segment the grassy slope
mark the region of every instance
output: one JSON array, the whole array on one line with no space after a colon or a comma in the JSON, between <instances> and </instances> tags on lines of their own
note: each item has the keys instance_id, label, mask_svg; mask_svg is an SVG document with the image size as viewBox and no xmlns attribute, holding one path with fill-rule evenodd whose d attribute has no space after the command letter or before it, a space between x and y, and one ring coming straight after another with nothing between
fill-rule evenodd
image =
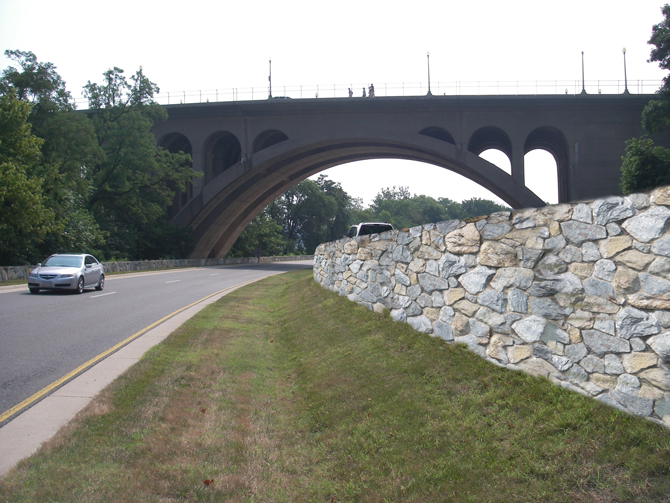
<instances>
[{"instance_id":1,"label":"grassy slope","mask_svg":"<svg viewBox=\"0 0 670 503\"><path fill-rule=\"evenodd\" d=\"M331 294L314 283L308 271L276 276L232 293L201 312L111 386L38 453L0 480L0 501L185 501L342 502L425 501L520 502L667 501L670 496L670 432L648 421L632 417L544 381L493 366L459 346L448 345Z\"/></svg>"}]
</instances>

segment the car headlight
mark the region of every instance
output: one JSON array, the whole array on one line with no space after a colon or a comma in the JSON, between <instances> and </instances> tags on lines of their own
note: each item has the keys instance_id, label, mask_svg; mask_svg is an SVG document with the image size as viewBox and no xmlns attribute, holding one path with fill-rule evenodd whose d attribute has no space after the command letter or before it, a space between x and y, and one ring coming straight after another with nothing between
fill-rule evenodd
<instances>
[{"instance_id":1,"label":"car headlight","mask_svg":"<svg viewBox=\"0 0 670 503\"><path fill-rule=\"evenodd\" d=\"M60 277L61 279L72 278L75 276L72 274L61 274Z\"/></svg>"},{"instance_id":2,"label":"car headlight","mask_svg":"<svg viewBox=\"0 0 670 503\"><path fill-rule=\"evenodd\" d=\"M38 276L36 272L33 271L29 273L29 278L37 278Z\"/></svg>"}]
</instances>

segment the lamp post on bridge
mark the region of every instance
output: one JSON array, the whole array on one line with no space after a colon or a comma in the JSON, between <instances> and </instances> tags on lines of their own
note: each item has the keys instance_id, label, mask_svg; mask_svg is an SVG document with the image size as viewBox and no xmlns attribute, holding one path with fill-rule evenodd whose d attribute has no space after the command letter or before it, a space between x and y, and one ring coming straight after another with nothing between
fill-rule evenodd
<instances>
[{"instance_id":1,"label":"lamp post on bridge","mask_svg":"<svg viewBox=\"0 0 670 503\"><path fill-rule=\"evenodd\" d=\"M427 52L427 56L428 74L428 90L427 94L428 96L432 96L432 94L430 86L430 67L429 56L429 52Z\"/></svg>"},{"instance_id":2,"label":"lamp post on bridge","mask_svg":"<svg viewBox=\"0 0 670 503\"><path fill-rule=\"evenodd\" d=\"M271 84L271 58L269 58L269 94L268 99L272 99Z\"/></svg>"},{"instance_id":3,"label":"lamp post on bridge","mask_svg":"<svg viewBox=\"0 0 670 503\"><path fill-rule=\"evenodd\" d=\"M585 90L584 70L584 53L583 51L581 52L582 58L582 89L581 94L587 94Z\"/></svg>"},{"instance_id":4,"label":"lamp post on bridge","mask_svg":"<svg viewBox=\"0 0 670 503\"><path fill-rule=\"evenodd\" d=\"M623 94L630 94L628 89L627 86L627 81L626 62L626 51L625 46L622 51L623 52L624 66L625 87Z\"/></svg>"}]
</instances>

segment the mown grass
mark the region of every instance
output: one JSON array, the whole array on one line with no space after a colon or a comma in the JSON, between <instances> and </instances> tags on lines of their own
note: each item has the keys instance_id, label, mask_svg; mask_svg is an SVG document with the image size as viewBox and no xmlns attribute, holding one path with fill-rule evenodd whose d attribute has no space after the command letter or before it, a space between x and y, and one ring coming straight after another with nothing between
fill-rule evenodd
<instances>
[{"instance_id":1,"label":"mown grass","mask_svg":"<svg viewBox=\"0 0 670 503\"><path fill-rule=\"evenodd\" d=\"M625 414L539 379L493 366L464 349L418 333L384 315L378 315L318 287L306 271L276 276L233 292L194 317L114 383L36 455L24 461L0 481L0 501L60 501L406 502L662 502L670 499L670 431L653 423Z\"/></svg>"}]
</instances>

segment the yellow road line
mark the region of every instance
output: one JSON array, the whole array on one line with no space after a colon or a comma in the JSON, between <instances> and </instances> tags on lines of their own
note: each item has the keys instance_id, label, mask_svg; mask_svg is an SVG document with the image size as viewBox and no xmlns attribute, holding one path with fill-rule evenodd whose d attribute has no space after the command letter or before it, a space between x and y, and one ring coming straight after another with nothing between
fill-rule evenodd
<instances>
[{"instance_id":1,"label":"yellow road line","mask_svg":"<svg viewBox=\"0 0 670 503\"><path fill-rule=\"evenodd\" d=\"M27 407L40 398L54 389L58 387L87 368L120 348L146 332L170 318L191 307L225 291L242 286L255 281L254 279L231 286L218 291L177 310L144 328L122 341L91 359L23 401L0 415L0 423Z\"/></svg>"}]
</instances>

